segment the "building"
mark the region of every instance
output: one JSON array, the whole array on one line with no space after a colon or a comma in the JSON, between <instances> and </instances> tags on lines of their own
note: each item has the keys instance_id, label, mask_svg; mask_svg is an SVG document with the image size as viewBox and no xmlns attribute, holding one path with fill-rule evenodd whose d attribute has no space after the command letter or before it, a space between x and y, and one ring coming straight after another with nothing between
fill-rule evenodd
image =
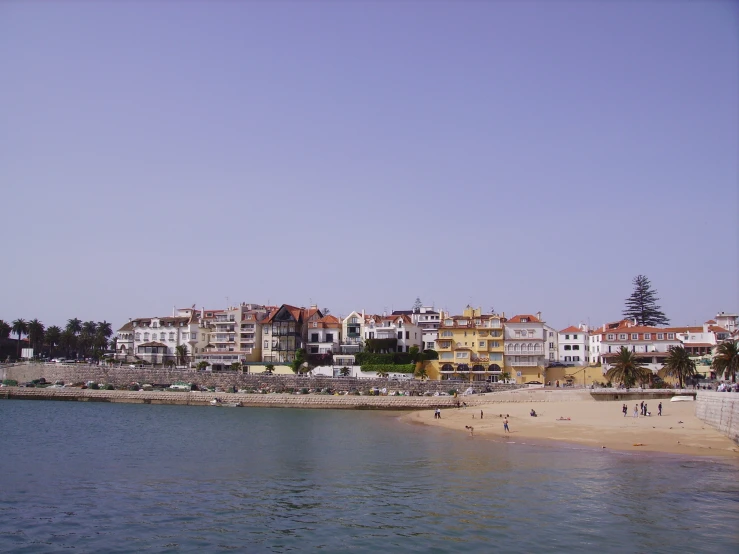
<instances>
[{"instance_id":1,"label":"building","mask_svg":"<svg viewBox=\"0 0 739 554\"><path fill-rule=\"evenodd\" d=\"M579 326L571 326L558 332L558 354L557 361L568 365L583 366L589 362L589 334L587 325L580 324Z\"/></svg>"},{"instance_id":2,"label":"building","mask_svg":"<svg viewBox=\"0 0 739 554\"><path fill-rule=\"evenodd\" d=\"M715 325L724 329L731 335L735 334L739 329L739 325L738 318L737 314L728 314L724 312L719 312L716 316L715 320L711 323Z\"/></svg>"},{"instance_id":3,"label":"building","mask_svg":"<svg viewBox=\"0 0 739 554\"><path fill-rule=\"evenodd\" d=\"M307 342L309 324L322 318L322 313L314 304L309 308L300 308L284 304L271 312L262 322L262 361L269 363L278 363L282 364L292 362L298 349L304 349Z\"/></svg>"},{"instance_id":4,"label":"building","mask_svg":"<svg viewBox=\"0 0 739 554\"><path fill-rule=\"evenodd\" d=\"M209 369L216 371L227 369L234 363L247 364L261 361L261 321L267 317L268 311L266 307L259 304L243 303L238 306L228 308L224 310L201 310L200 329L205 341L203 348L196 348L195 359L196 364L205 360L209 365Z\"/></svg>"},{"instance_id":5,"label":"building","mask_svg":"<svg viewBox=\"0 0 739 554\"><path fill-rule=\"evenodd\" d=\"M528 382L533 381L542 382L545 378L545 368L548 363L549 357L548 342L553 342L557 332L547 326L541 319L541 311L534 315L517 315L505 321L505 364L513 378L518 382Z\"/></svg>"},{"instance_id":6,"label":"building","mask_svg":"<svg viewBox=\"0 0 739 554\"><path fill-rule=\"evenodd\" d=\"M593 358L602 363L604 373L610 368L622 347L626 347L629 351L640 354L636 359L655 373L661 369L671 347L676 347L682 344L676 335L674 328L666 328L638 326L631 320L623 320L615 324L605 324L600 329L593 331L590 335L599 335L599 339L595 343L598 352L591 352Z\"/></svg>"},{"instance_id":7,"label":"building","mask_svg":"<svg viewBox=\"0 0 739 554\"><path fill-rule=\"evenodd\" d=\"M196 347L202 339L199 330L199 318L197 312L191 309L175 311L172 317L159 317L131 319L117 331L117 341L115 358L122 361L139 362L144 362L152 364L163 364L169 362L184 366L192 357Z\"/></svg>"},{"instance_id":8,"label":"building","mask_svg":"<svg viewBox=\"0 0 739 554\"><path fill-rule=\"evenodd\" d=\"M502 376L504 365L504 317L497 314L482 314L481 308L473 308L467 305L462 315L452 316L441 313L441 324L436 342L436 349L439 355L439 368L442 380L457 380L497 382Z\"/></svg>"},{"instance_id":9,"label":"building","mask_svg":"<svg viewBox=\"0 0 739 554\"><path fill-rule=\"evenodd\" d=\"M393 311L392 315L406 315L410 317L413 323L420 327L422 334L422 343L421 350L433 350L435 347L435 342L438 338L438 332L440 325L440 313L436 311L433 306L429 307L423 306L415 310L411 310Z\"/></svg>"},{"instance_id":10,"label":"building","mask_svg":"<svg viewBox=\"0 0 739 554\"><path fill-rule=\"evenodd\" d=\"M390 345L387 350L393 350L397 352L409 352L411 347L416 346L420 351L422 346L423 336L421 328L412 321L411 317L404 315L379 316L371 315L366 318L366 322L364 328L364 338L365 344L368 340L383 339L388 340Z\"/></svg>"},{"instance_id":11,"label":"building","mask_svg":"<svg viewBox=\"0 0 739 554\"><path fill-rule=\"evenodd\" d=\"M349 367L355 365L355 355L362 350L363 344L364 329L366 321L364 310L360 312L354 311L342 320L341 325L341 329L339 350L334 353L333 360L333 365L341 367L345 366Z\"/></svg>"},{"instance_id":12,"label":"building","mask_svg":"<svg viewBox=\"0 0 739 554\"><path fill-rule=\"evenodd\" d=\"M306 351L309 355L328 355L330 360L334 353L340 351L341 340L342 322L336 317L332 315L327 315L309 323Z\"/></svg>"}]
</instances>

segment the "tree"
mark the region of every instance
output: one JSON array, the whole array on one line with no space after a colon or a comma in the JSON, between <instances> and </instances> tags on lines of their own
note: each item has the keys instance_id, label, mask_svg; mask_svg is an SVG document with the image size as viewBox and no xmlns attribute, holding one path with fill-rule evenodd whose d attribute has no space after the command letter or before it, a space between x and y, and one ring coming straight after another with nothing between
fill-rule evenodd
<instances>
[{"instance_id":1,"label":"tree","mask_svg":"<svg viewBox=\"0 0 739 554\"><path fill-rule=\"evenodd\" d=\"M683 346L678 346L669 348L669 354L660 373L671 377L675 377L679 380L680 388L683 388L684 381L691 377L695 376L696 372L696 366L694 361L690 359L690 356Z\"/></svg>"},{"instance_id":2,"label":"tree","mask_svg":"<svg viewBox=\"0 0 739 554\"><path fill-rule=\"evenodd\" d=\"M634 290L630 297L625 300L625 308L622 315L627 318L634 319L638 325L647 326L667 325L670 321L661 310L661 307L656 304L659 299L654 291L648 278L643 275L638 275L633 280Z\"/></svg>"},{"instance_id":3,"label":"tree","mask_svg":"<svg viewBox=\"0 0 739 554\"><path fill-rule=\"evenodd\" d=\"M383 368L379 368L381 369L377 370L377 376L381 378L387 378L389 374L387 370Z\"/></svg>"},{"instance_id":4,"label":"tree","mask_svg":"<svg viewBox=\"0 0 739 554\"><path fill-rule=\"evenodd\" d=\"M108 340L113 334L112 328L110 323L106 321L102 321L97 324L97 333L103 336Z\"/></svg>"},{"instance_id":5,"label":"tree","mask_svg":"<svg viewBox=\"0 0 739 554\"><path fill-rule=\"evenodd\" d=\"M71 332L72 334L76 335L81 332L82 328L82 321L76 318L72 318L74 319L69 319L66 326L66 330Z\"/></svg>"},{"instance_id":6,"label":"tree","mask_svg":"<svg viewBox=\"0 0 739 554\"><path fill-rule=\"evenodd\" d=\"M178 345L175 349L176 356L178 365L187 365L188 359L188 353L186 345Z\"/></svg>"},{"instance_id":7,"label":"tree","mask_svg":"<svg viewBox=\"0 0 739 554\"><path fill-rule=\"evenodd\" d=\"M420 308L421 309L423 305L421 300L420 297L417 297L413 305L413 312L416 313L420 312Z\"/></svg>"},{"instance_id":8,"label":"tree","mask_svg":"<svg viewBox=\"0 0 739 554\"><path fill-rule=\"evenodd\" d=\"M428 375L426 370L425 365L421 364L420 366L416 368L415 372L415 376L422 380L427 378Z\"/></svg>"},{"instance_id":9,"label":"tree","mask_svg":"<svg viewBox=\"0 0 739 554\"><path fill-rule=\"evenodd\" d=\"M300 374L302 367L306 360L305 357L305 350L301 348L296 351L294 360L290 364L291 368L295 374Z\"/></svg>"},{"instance_id":10,"label":"tree","mask_svg":"<svg viewBox=\"0 0 739 554\"><path fill-rule=\"evenodd\" d=\"M233 362L230 366L230 370L235 371L240 371L242 368L242 364L239 362Z\"/></svg>"},{"instance_id":11,"label":"tree","mask_svg":"<svg viewBox=\"0 0 739 554\"><path fill-rule=\"evenodd\" d=\"M76 350L77 344L77 337L74 332L70 329L69 324L65 330L61 332L59 340L59 345L64 351L66 357L69 357L72 350Z\"/></svg>"},{"instance_id":12,"label":"tree","mask_svg":"<svg viewBox=\"0 0 739 554\"><path fill-rule=\"evenodd\" d=\"M343 377L345 377L349 376L351 371L348 367L344 366L339 370L339 374Z\"/></svg>"},{"instance_id":13,"label":"tree","mask_svg":"<svg viewBox=\"0 0 739 554\"><path fill-rule=\"evenodd\" d=\"M94 336L97 332L97 323L93 321L87 321L82 324L81 332L86 334L90 336Z\"/></svg>"},{"instance_id":14,"label":"tree","mask_svg":"<svg viewBox=\"0 0 739 554\"><path fill-rule=\"evenodd\" d=\"M169 359L164 362L164 366L168 368L172 368L176 365L175 364L174 360Z\"/></svg>"},{"instance_id":15,"label":"tree","mask_svg":"<svg viewBox=\"0 0 739 554\"><path fill-rule=\"evenodd\" d=\"M205 370L210 364L206 361L200 361L197 365L197 369L203 371L201 370Z\"/></svg>"},{"instance_id":16,"label":"tree","mask_svg":"<svg viewBox=\"0 0 739 554\"><path fill-rule=\"evenodd\" d=\"M726 379L731 378L732 382L736 382L736 376L739 371L739 342L732 340L727 340L717 346L715 355L713 360L712 367L719 375L723 375Z\"/></svg>"},{"instance_id":17,"label":"tree","mask_svg":"<svg viewBox=\"0 0 739 554\"><path fill-rule=\"evenodd\" d=\"M415 345L411 346L408 352L410 357L413 362L419 361L419 347Z\"/></svg>"},{"instance_id":18,"label":"tree","mask_svg":"<svg viewBox=\"0 0 739 554\"><path fill-rule=\"evenodd\" d=\"M12 332L17 334L18 338L17 345L17 358L20 358L21 334L26 334L28 330L27 325L24 319L20 318L12 321Z\"/></svg>"},{"instance_id":19,"label":"tree","mask_svg":"<svg viewBox=\"0 0 739 554\"><path fill-rule=\"evenodd\" d=\"M2 320L0 320L0 340L6 339L9 338L11 331L11 326L6 322Z\"/></svg>"},{"instance_id":20,"label":"tree","mask_svg":"<svg viewBox=\"0 0 739 554\"><path fill-rule=\"evenodd\" d=\"M265 373L269 375L272 375L275 369L275 367L273 364L269 364L265 366Z\"/></svg>"},{"instance_id":21,"label":"tree","mask_svg":"<svg viewBox=\"0 0 739 554\"><path fill-rule=\"evenodd\" d=\"M34 353L37 354L40 352L40 347L43 343L43 339L45 328L43 324L39 320L35 318L27 323L30 346L34 349Z\"/></svg>"},{"instance_id":22,"label":"tree","mask_svg":"<svg viewBox=\"0 0 739 554\"><path fill-rule=\"evenodd\" d=\"M509 372L505 371L503 371L500 376L503 381L506 382L511 378L511 376Z\"/></svg>"},{"instance_id":23,"label":"tree","mask_svg":"<svg viewBox=\"0 0 739 554\"><path fill-rule=\"evenodd\" d=\"M50 326L46 331L44 337L44 342L49 349L49 354L53 355L55 349L59 344L62 331L58 326Z\"/></svg>"},{"instance_id":24,"label":"tree","mask_svg":"<svg viewBox=\"0 0 739 554\"><path fill-rule=\"evenodd\" d=\"M652 372L646 367L638 362L633 352L622 346L611 368L607 371L606 376L610 382L614 380L623 384L627 389L631 387L636 383L646 381Z\"/></svg>"}]
</instances>

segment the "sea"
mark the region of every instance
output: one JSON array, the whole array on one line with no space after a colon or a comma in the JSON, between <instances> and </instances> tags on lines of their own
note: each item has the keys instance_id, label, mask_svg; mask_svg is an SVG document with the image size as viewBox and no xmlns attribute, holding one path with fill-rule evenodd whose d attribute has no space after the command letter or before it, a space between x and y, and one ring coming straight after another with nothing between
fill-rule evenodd
<instances>
[{"instance_id":1,"label":"sea","mask_svg":"<svg viewBox=\"0 0 739 554\"><path fill-rule=\"evenodd\" d=\"M226 552L510 552L739 553L739 462L730 460L643 453L625 453L574 446L499 442L458 432L406 423L397 412L206 407L0 400L0 552Z\"/></svg>"}]
</instances>

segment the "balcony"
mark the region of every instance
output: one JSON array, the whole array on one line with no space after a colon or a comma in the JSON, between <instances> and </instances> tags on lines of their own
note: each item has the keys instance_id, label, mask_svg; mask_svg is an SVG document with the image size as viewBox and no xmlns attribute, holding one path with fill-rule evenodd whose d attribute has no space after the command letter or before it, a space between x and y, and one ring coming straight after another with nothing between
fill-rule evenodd
<instances>
[{"instance_id":1,"label":"balcony","mask_svg":"<svg viewBox=\"0 0 739 554\"><path fill-rule=\"evenodd\" d=\"M360 333L356 332L347 332L346 336L348 337L346 338L358 338L360 337Z\"/></svg>"}]
</instances>

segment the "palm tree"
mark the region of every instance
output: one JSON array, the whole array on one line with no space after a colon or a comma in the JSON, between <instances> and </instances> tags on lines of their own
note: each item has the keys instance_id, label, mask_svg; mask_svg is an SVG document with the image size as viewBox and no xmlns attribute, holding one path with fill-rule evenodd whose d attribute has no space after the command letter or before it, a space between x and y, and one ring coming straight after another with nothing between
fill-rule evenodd
<instances>
[{"instance_id":1,"label":"palm tree","mask_svg":"<svg viewBox=\"0 0 739 554\"><path fill-rule=\"evenodd\" d=\"M52 326L45 330L44 338L44 342L49 348L49 354L53 356L54 350L57 345L59 345L62 331L58 326Z\"/></svg>"},{"instance_id":2,"label":"palm tree","mask_svg":"<svg viewBox=\"0 0 739 554\"><path fill-rule=\"evenodd\" d=\"M383 378L387 378L389 374L388 373L386 369L382 368L381 368L376 372L378 377Z\"/></svg>"},{"instance_id":3,"label":"palm tree","mask_svg":"<svg viewBox=\"0 0 739 554\"><path fill-rule=\"evenodd\" d=\"M93 321L87 321L82 324L81 332L93 336L97 333L97 323Z\"/></svg>"},{"instance_id":4,"label":"palm tree","mask_svg":"<svg viewBox=\"0 0 739 554\"><path fill-rule=\"evenodd\" d=\"M64 351L66 357L70 357L71 350L76 349L77 343L77 337L75 333L67 326L64 331L60 333L59 341L59 345Z\"/></svg>"},{"instance_id":5,"label":"palm tree","mask_svg":"<svg viewBox=\"0 0 739 554\"><path fill-rule=\"evenodd\" d=\"M9 324L6 322L2 320L0 320L0 340L6 339L9 338L11 332L11 328Z\"/></svg>"},{"instance_id":6,"label":"palm tree","mask_svg":"<svg viewBox=\"0 0 739 554\"><path fill-rule=\"evenodd\" d=\"M730 339L719 344L716 350L712 365L713 369L719 374L723 375L727 378L731 378L734 383L736 382L736 376L739 371L739 342Z\"/></svg>"},{"instance_id":7,"label":"palm tree","mask_svg":"<svg viewBox=\"0 0 739 554\"><path fill-rule=\"evenodd\" d=\"M678 346L669 348L669 354L665 361L664 365L660 372L664 375L678 378L681 390L683 387L683 383L687 378L692 377L696 374L696 366L694 361L690 359L690 356L683 346Z\"/></svg>"},{"instance_id":8,"label":"palm tree","mask_svg":"<svg viewBox=\"0 0 739 554\"><path fill-rule=\"evenodd\" d=\"M415 374L415 376L423 380L427 377L427 371L424 365L421 365L420 367L416 369Z\"/></svg>"},{"instance_id":9,"label":"palm tree","mask_svg":"<svg viewBox=\"0 0 739 554\"><path fill-rule=\"evenodd\" d=\"M650 370L638 362L633 352L622 346L618 354L612 367L607 371L606 376L609 381L616 380L624 385L627 389L633 386L637 382L642 382L648 379L651 374Z\"/></svg>"},{"instance_id":10,"label":"palm tree","mask_svg":"<svg viewBox=\"0 0 739 554\"><path fill-rule=\"evenodd\" d=\"M113 334L112 328L110 323L104 320L104 321L97 323L97 334L104 336L108 340Z\"/></svg>"},{"instance_id":11,"label":"palm tree","mask_svg":"<svg viewBox=\"0 0 739 554\"><path fill-rule=\"evenodd\" d=\"M187 365L187 355L188 353L186 345L178 345L175 349L176 356L178 365Z\"/></svg>"},{"instance_id":12,"label":"palm tree","mask_svg":"<svg viewBox=\"0 0 739 554\"><path fill-rule=\"evenodd\" d=\"M28 330L27 324L24 319L20 318L13 321L12 324L12 332L17 334L18 338L17 345L17 358L20 358L21 334L27 334Z\"/></svg>"},{"instance_id":13,"label":"palm tree","mask_svg":"<svg viewBox=\"0 0 739 554\"><path fill-rule=\"evenodd\" d=\"M275 367L273 364L269 364L265 366L265 373L269 375L272 375L274 371Z\"/></svg>"},{"instance_id":14,"label":"palm tree","mask_svg":"<svg viewBox=\"0 0 739 554\"><path fill-rule=\"evenodd\" d=\"M39 353L39 346L43 344L43 339L45 328L43 324L38 319L34 319L27 323L28 331L28 335L30 343L31 349L32 347L35 353Z\"/></svg>"},{"instance_id":15,"label":"palm tree","mask_svg":"<svg viewBox=\"0 0 739 554\"><path fill-rule=\"evenodd\" d=\"M344 366L339 370L339 374L344 377L345 377L349 376L351 371L348 367Z\"/></svg>"},{"instance_id":16,"label":"palm tree","mask_svg":"<svg viewBox=\"0 0 739 554\"><path fill-rule=\"evenodd\" d=\"M82 321L76 318L72 318L74 319L69 319L66 326L66 330L71 332L72 334L76 335L81 332L82 328Z\"/></svg>"}]
</instances>

